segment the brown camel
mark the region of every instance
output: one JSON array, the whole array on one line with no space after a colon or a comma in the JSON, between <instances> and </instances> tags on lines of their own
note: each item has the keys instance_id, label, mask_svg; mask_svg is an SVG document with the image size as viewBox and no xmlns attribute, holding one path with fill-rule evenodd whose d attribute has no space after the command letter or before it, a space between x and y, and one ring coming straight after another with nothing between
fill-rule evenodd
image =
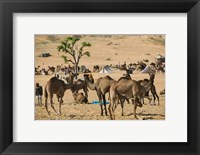
<instances>
[{"instance_id":1,"label":"brown camel","mask_svg":"<svg viewBox=\"0 0 200 155\"><path fill-rule=\"evenodd\" d=\"M88 97L88 90L86 82L84 80L78 79L77 81L73 81L73 89L71 89L72 93L78 93L78 91L82 89L83 90L86 97L87 99Z\"/></svg>"},{"instance_id":2,"label":"brown camel","mask_svg":"<svg viewBox=\"0 0 200 155\"><path fill-rule=\"evenodd\" d=\"M46 71L50 72L49 71L53 74L55 71L55 67L52 66L48 66L48 70Z\"/></svg>"},{"instance_id":3,"label":"brown camel","mask_svg":"<svg viewBox=\"0 0 200 155\"><path fill-rule=\"evenodd\" d=\"M164 88L161 92L160 90L160 95L165 95L165 90Z\"/></svg>"},{"instance_id":4,"label":"brown camel","mask_svg":"<svg viewBox=\"0 0 200 155\"><path fill-rule=\"evenodd\" d=\"M98 73L100 71L100 67L98 65L94 65L93 67L93 71L94 73Z\"/></svg>"},{"instance_id":5,"label":"brown camel","mask_svg":"<svg viewBox=\"0 0 200 155\"><path fill-rule=\"evenodd\" d=\"M148 92L151 88L153 84L155 75L153 73L150 77L149 83L145 86L140 85L140 83L134 80L124 77L120 78L118 81L113 83L110 88L110 100L109 111L111 119L115 119L114 112L119 102L120 98L122 98L131 99L133 104L134 104L134 116L137 120L136 111L137 106L143 107L142 106L142 104L140 102L141 98L142 100L146 92ZM123 114L123 102L121 102L122 112L122 116Z\"/></svg>"},{"instance_id":6,"label":"brown camel","mask_svg":"<svg viewBox=\"0 0 200 155\"><path fill-rule=\"evenodd\" d=\"M69 84L65 84L64 81L60 80L55 77L52 77L47 83L45 87L45 107L49 115L50 115L50 111L48 111L47 101L49 96L51 106L54 111L59 115L61 115L61 105L63 102L62 97L63 99L64 94L67 89L71 89L73 85L71 83ZM53 99L52 101L53 95L54 94L56 94L57 97L59 102L59 112L58 114L54 107L53 104Z\"/></svg>"},{"instance_id":7,"label":"brown camel","mask_svg":"<svg viewBox=\"0 0 200 155\"><path fill-rule=\"evenodd\" d=\"M88 101L87 97L85 97L83 93L74 93L73 96L76 102L80 104L81 103L89 104L88 103Z\"/></svg>"},{"instance_id":8,"label":"brown camel","mask_svg":"<svg viewBox=\"0 0 200 155\"><path fill-rule=\"evenodd\" d=\"M94 90L95 90L99 99L101 110L101 116L103 116L103 112L102 101L103 100L105 112L106 117L107 115L106 103L106 99L105 96L107 92L108 94L111 85L116 81L109 76L101 77L98 79L97 80L97 81L93 83L89 80L89 76L88 74L84 74L84 78L86 83L89 88L89 89Z\"/></svg>"},{"instance_id":9,"label":"brown camel","mask_svg":"<svg viewBox=\"0 0 200 155\"><path fill-rule=\"evenodd\" d=\"M154 99L154 103L155 105L155 101L157 97L158 104L159 106L159 97L157 93L155 85L153 84L151 88L152 89L150 89ZM145 80L141 80L137 81L141 84L139 85L146 86L149 82L149 80L147 79L143 79ZM149 91L147 92L146 93L144 97L148 98L149 99L149 103L151 103L151 99L152 100L149 95ZM143 99L143 103L144 105L144 101Z\"/></svg>"},{"instance_id":10,"label":"brown camel","mask_svg":"<svg viewBox=\"0 0 200 155\"><path fill-rule=\"evenodd\" d=\"M40 71L37 70L41 67L39 66L37 67L35 67L35 73Z\"/></svg>"},{"instance_id":11,"label":"brown camel","mask_svg":"<svg viewBox=\"0 0 200 155\"><path fill-rule=\"evenodd\" d=\"M75 81L74 80L75 74L70 74L66 79L68 83L72 83L73 85L73 87L71 89L72 93L78 93L78 91L82 89L83 90L86 97L87 99L88 97L88 90L86 82L83 80L79 79Z\"/></svg>"}]
</instances>

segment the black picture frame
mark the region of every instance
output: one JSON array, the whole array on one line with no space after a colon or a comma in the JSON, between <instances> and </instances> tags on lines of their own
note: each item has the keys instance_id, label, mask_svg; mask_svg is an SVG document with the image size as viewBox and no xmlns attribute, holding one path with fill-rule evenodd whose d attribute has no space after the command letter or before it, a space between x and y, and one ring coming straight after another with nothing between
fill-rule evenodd
<instances>
[{"instance_id":1,"label":"black picture frame","mask_svg":"<svg viewBox=\"0 0 200 155\"><path fill-rule=\"evenodd\" d=\"M200 2L197 0L81 0L4 0L0 0L0 152L4 154L80 154L136 154L140 155L147 154L181 154L186 155L191 154L200 154L200 102L199 104L200 95L198 96L200 85L199 79L200 77L200 53L199 55L200 44L199 40L200 36ZM131 143L53 143L55 142L47 143L19 143L13 142L13 86L13 59L15 59L13 56L13 13L62 13L66 12L87 12L92 13L96 12L119 13L131 12L140 13L187 13L187 26L188 24L187 33L188 37L187 42L188 42L187 55L188 53L187 62L187 66L188 74L187 72L188 112L188 143ZM54 136L58 131L55 131Z\"/></svg>"}]
</instances>

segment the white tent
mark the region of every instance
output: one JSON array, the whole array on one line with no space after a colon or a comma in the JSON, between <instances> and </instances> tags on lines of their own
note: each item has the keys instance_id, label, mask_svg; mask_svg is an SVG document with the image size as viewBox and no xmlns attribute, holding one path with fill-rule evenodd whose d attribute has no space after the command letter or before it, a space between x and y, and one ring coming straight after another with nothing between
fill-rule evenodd
<instances>
[{"instance_id":1,"label":"white tent","mask_svg":"<svg viewBox=\"0 0 200 155\"><path fill-rule=\"evenodd\" d=\"M153 72L153 70L150 66L146 66L141 72L142 73L149 73Z\"/></svg>"},{"instance_id":2,"label":"white tent","mask_svg":"<svg viewBox=\"0 0 200 155\"><path fill-rule=\"evenodd\" d=\"M104 66L99 73L112 73L113 72L111 68L109 67L111 66Z\"/></svg>"}]
</instances>

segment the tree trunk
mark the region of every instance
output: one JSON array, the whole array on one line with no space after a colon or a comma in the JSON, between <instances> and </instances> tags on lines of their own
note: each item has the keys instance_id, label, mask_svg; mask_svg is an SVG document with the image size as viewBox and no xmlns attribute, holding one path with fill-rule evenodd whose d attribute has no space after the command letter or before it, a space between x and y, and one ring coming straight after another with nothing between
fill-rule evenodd
<instances>
[{"instance_id":1,"label":"tree trunk","mask_svg":"<svg viewBox=\"0 0 200 155\"><path fill-rule=\"evenodd\" d=\"M78 65L79 64L75 63L75 79L78 79L78 74L77 76L78 72Z\"/></svg>"},{"instance_id":2,"label":"tree trunk","mask_svg":"<svg viewBox=\"0 0 200 155\"><path fill-rule=\"evenodd\" d=\"M77 76L78 72L78 66L80 58L77 58L75 65L75 71L76 75L75 78L78 79L78 74Z\"/></svg>"}]
</instances>

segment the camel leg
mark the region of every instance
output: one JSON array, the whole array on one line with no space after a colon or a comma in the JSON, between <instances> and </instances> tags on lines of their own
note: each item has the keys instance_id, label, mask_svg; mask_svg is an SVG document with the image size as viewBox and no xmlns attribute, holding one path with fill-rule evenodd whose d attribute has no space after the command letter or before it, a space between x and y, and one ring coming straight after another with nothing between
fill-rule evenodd
<instances>
[{"instance_id":1,"label":"camel leg","mask_svg":"<svg viewBox=\"0 0 200 155\"><path fill-rule=\"evenodd\" d=\"M153 105L155 105L155 102L156 98L154 94L152 94L153 96Z\"/></svg>"},{"instance_id":2,"label":"camel leg","mask_svg":"<svg viewBox=\"0 0 200 155\"><path fill-rule=\"evenodd\" d=\"M131 99L133 106L135 102L134 103L134 99Z\"/></svg>"},{"instance_id":3,"label":"camel leg","mask_svg":"<svg viewBox=\"0 0 200 155\"><path fill-rule=\"evenodd\" d=\"M102 96L100 91L97 91L97 95L99 99L99 103L101 108L101 116L103 116L103 112L102 101Z\"/></svg>"},{"instance_id":4,"label":"camel leg","mask_svg":"<svg viewBox=\"0 0 200 155\"><path fill-rule=\"evenodd\" d=\"M108 108L111 120L112 120L112 115L111 108L112 110L111 104L111 102Z\"/></svg>"},{"instance_id":5,"label":"camel leg","mask_svg":"<svg viewBox=\"0 0 200 155\"><path fill-rule=\"evenodd\" d=\"M55 112L56 113L58 114L56 110L55 111L55 107L54 107L52 98L50 98L50 103L52 108Z\"/></svg>"},{"instance_id":6,"label":"camel leg","mask_svg":"<svg viewBox=\"0 0 200 155\"><path fill-rule=\"evenodd\" d=\"M124 103L125 99L124 100L120 99L121 106L122 110L122 116L124 116L123 107L124 107Z\"/></svg>"},{"instance_id":7,"label":"camel leg","mask_svg":"<svg viewBox=\"0 0 200 155\"><path fill-rule=\"evenodd\" d=\"M63 102L60 94L56 94L58 102L62 101L61 105L62 104L63 106Z\"/></svg>"},{"instance_id":8,"label":"camel leg","mask_svg":"<svg viewBox=\"0 0 200 155\"><path fill-rule=\"evenodd\" d=\"M108 108L110 116L110 119L113 120L114 119L113 116L114 116L113 109L114 104L112 95L111 95L109 91L109 97L110 103Z\"/></svg>"},{"instance_id":9,"label":"camel leg","mask_svg":"<svg viewBox=\"0 0 200 155\"><path fill-rule=\"evenodd\" d=\"M129 99L124 99L126 100L128 104L130 104Z\"/></svg>"},{"instance_id":10,"label":"camel leg","mask_svg":"<svg viewBox=\"0 0 200 155\"><path fill-rule=\"evenodd\" d=\"M158 107L160 105L159 98L159 97L156 92L156 96L158 101Z\"/></svg>"},{"instance_id":11,"label":"camel leg","mask_svg":"<svg viewBox=\"0 0 200 155\"><path fill-rule=\"evenodd\" d=\"M116 96L113 98L112 111L112 116L114 121L115 119L115 114L114 116L115 108L116 110L118 103L119 105L119 100L118 96Z\"/></svg>"},{"instance_id":12,"label":"camel leg","mask_svg":"<svg viewBox=\"0 0 200 155\"><path fill-rule=\"evenodd\" d=\"M159 105L159 97L156 92L154 95L153 93L154 100L154 105L157 97L158 103L158 107Z\"/></svg>"},{"instance_id":13,"label":"camel leg","mask_svg":"<svg viewBox=\"0 0 200 155\"><path fill-rule=\"evenodd\" d=\"M108 108L109 110L111 120L115 120L114 111L114 101L111 101L110 99L110 104Z\"/></svg>"},{"instance_id":14,"label":"camel leg","mask_svg":"<svg viewBox=\"0 0 200 155\"><path fill-rule=\"evenodd\" d=\"M149 96L147 97L149 101L149 104L151 104L152 98Z\"/></svg>"},{"instance_id":15,"label":"camel leg","mask_svg":"<svg viewBox=\"0 0 200 155\"><path fill-rule=\"evenodd\" d=\"M151 92L154 98L154 104L157 97L158 103L158 107L159 105L159 97L156 91L155 85L153 88L152 86Z\"/></svg>"},{"instance_id":16,"label":"camel leg","mask_svg":"<svg viewBox=\"0 0 200 155\"><path fill-rule=\"evenodd\" d=\"M62 97L59 102L59 115L62 115L61 110L61 106L63 102L62 101Z\"/></svg>"},{"instance_id":17,"label":"camel leg","mask_svg":"<svg viewBox=\"0 0 200 155\"><path fill-rule=\"evenodd\" d=\"M50 115L50 111L48 109L47 101L48 97L45 97L45 107L48 114L49 115Z\"/></svg>"},{"instance_id":18,"label":"camel leg","mask_svg":"<svg viewBox=\"0 0 200 155\"><path fill-rule=\"evenodd\" d=\"M88 93L87 86L83 88L85 89L83 90L85 94L86 98L88 98Z\"/></svg>"},{"instance_id":19,"label":"camel leg","mask_svg":"<svg viewBox=\"0 0 200 155\"><path fill-rule=\"evenodd\" d=\"M138 119L136 115L137 103L136 98L135 97L134 110L134 118L137 119Z\"/></svg>"},{"instance_id":20,"label":"camel leg","mask_svg":"<svg viewBox=\"0 0 200 155\"><path fill-rule=\"evenodd\" d=\"M102 94L104 105L105 111L105 115L108 116L107 113L106 103L105 94Z\"/></svg>"}]
</instances>

